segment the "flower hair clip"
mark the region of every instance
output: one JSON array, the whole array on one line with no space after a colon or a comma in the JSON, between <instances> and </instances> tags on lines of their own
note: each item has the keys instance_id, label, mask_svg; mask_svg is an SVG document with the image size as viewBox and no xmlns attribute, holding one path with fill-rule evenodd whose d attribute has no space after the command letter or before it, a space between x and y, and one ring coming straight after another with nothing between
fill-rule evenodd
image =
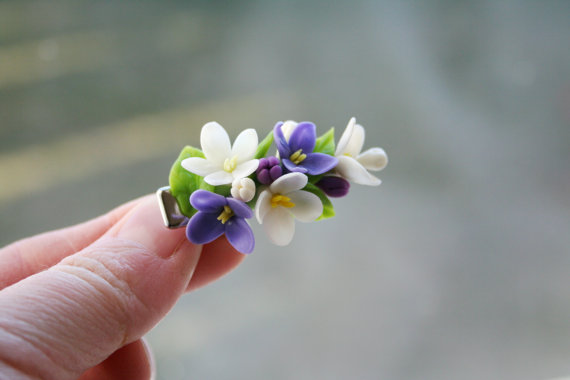
<instances>
[{"instance_id":1,"label":"flower hair clip","mask_svg":"<svg viewBox=\"0 0 570 380\"><path fill-rule=\"evenodd\" d=\"M297 123L292 121L278 122L271 132L259 143L255 129L246 129L238 135L233 144L224 128L216 122L209 122L202 127L200 139L201 150L190 146L185 147L172 167L169 178L169 186L159 189L157 193L165 226L172 228L186 227L187 239L196 244L206 244L225 234L228 241L241 253L251 253L255 245L254 235L246 219L257 219L273 243L282 246L291 243L295 229L295 218L301 222L311 222L329 218L335 215L330 198L346 196L349 192L350 182L363 185L378 186L382 182L368 171L381 171L387 164L387 155L382 148L372 148L362 152L365 135L364 128L352 117L335 147L334 128L317 138L316 125L310 122ZM276 154L267 156L269 149L274 142L277 148Z\"/></svg>"}]
</instances>

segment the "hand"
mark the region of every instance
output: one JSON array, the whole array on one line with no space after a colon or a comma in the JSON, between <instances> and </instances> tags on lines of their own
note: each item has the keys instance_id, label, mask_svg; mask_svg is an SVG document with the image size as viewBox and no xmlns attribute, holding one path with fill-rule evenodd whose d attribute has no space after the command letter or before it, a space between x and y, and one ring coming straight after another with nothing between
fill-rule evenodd
<instances>
[{"instance_id":1,"label":"hand","mask_svg":"<svg viewBox=\"0 0 570 380\"><path fill-rule=\"evenodd\" d=\"M0 379L148 379L151 375L151 360L148 348L140 338L160 321L184 292L198 288L218 278L239 264L244 256L233 249L223 237L203 247L194 245L186 240L184 229L169 230L163 226L156 199L150 195L124 205L103 216L82 224L21 240L0 250Z\"/></svg>"}]
</instances>

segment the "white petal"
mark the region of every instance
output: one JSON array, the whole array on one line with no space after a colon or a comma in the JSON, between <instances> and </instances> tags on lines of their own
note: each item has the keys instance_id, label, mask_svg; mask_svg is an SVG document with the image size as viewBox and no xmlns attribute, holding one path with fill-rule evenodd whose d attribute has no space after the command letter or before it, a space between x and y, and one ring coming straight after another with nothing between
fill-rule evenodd
<instances>
[{"instance_id":1,"label":"white petal","mask_svg":"<svg viewBox=\"0 0 570 380\"><path fill-rule=\"evenodd\" d=\"M258 139L257 132L253 129L246 129L239 134L236 139L233 145L231 152L231 157L238 156L238 164L248 160L251 160L255 154L258 146Z\"/></svg>"},{"instance_id":2,"label":"white petal","mask_svg":"<svg viewBox=\"0 0 570 380\"><path fill-rule=\"evenodd\" d=\"M364 144L365 136L365 130L360 124L355 124L353 132L344 150L343 154L347 154L353 157L357 157L360 153Z\"/></svg>"},{"instance_id":3,"label":"white petal","mask_svg":"<svg viewBox=\"0 0 570 380\"><path fill-rule=\"evenodd\" d=\"M203 126L201 133L201 146L206 159L219 166L223 165L226 158L231 158L231 146L229 136L223 127L216 122L209 122Z\"/></svg>"},{"instance_id":4,"label":"white petal","mask_svg":"<svg viewBox=\"0 0 570 380\"><path fill-rule=\"evenodd\" d=\"M346 146L347 146L350 139L353 133L356 120L353 116L349 121L337 145L336 151L335 152L335 156L344 155Z\"/></svg>"},{"instance_id":5,"label":"white petal","mask_svg":"<svg viewBox=\"0 0 570 380\"><path fill-rule=\"evenodd\" d=\"M239 190L239 199L246 203L251 201L255 196L255 188L252 190L248 188L243 188Z\"/></svg>"},{"instance_id":6,"label":"white petal","mask_svg":"<svg viewBox=\"0 0 570 380\"><path fill-rule=\"evenodd\" d=\"M242 179L234 179L232 183L232 189L234 189L235 188L239 190L243 185L242 184Z\"/></svg>"},{"instance_id":7,"label":"white petal","mask_svg":"<svg viewBox=\"0 0 570 380\"><path fill-rule=\"evenodd\" d=\"M240 193L240 189L234 186L233 185L230 191L230 192L233 198L240 200L242 200L241 197Z\"/></svg>"},{"instance_id":8,"label":"white petal","mask_svg":"<svg viewBox=\"0 0 570 380\"><path fill-rule=\"evenodd\" d=\"M216 186L218 186L232 183L233 179L234 179L231 173L226 172L226 171L221 170L215 172L208 175L204 178L204 181L211 185Z\"/></svg>"},{"instance_id":9,"label":"white petal","mask_svg":"<svg viewBox=\"0 0 570 380\"><path fill-rule=\"evenodd\" d=\"M294 217L288 210L282 207L276 207L278 208L271 209L265 216L263 223L264 228L268 236L273 243L280 246L284 246L289 244L294 236L295 228Z\"/></svg>"},{"instance_id":10,"label":"white petal","mask_svg":"<svg viewBox=\"0 0 570 380\"><path fill-rule=\"evenodd\" d=\"M381 148L372 148L360 154L357 158L357 161L367 169L377 171L381 170L385 168L388 162L388 158L386 152Z\"/></svg>"},{"instance_id":11,"label":"white petal","mask_svg":"<svg viewBox=\"0 0 570 380\"><path fill-rule=\"evenodd\" d=\"M271 204L272 193L268 190L263 190L260 194L256 203L256 210L255 208L256 217L259 223L262 224L264 219L266 215L271 209Z\"/></svg>"},{"instance_id":12,"label":"white petal","mask_svg":"<svg viewBox=\"0 0 570 380\"><path fill-rule=\"evenodd\" d=\"M220 170L220 167L218 167L211 162L205 159L198 157L192 157L185 159L181 162L181 166L188 171L203 177L207 176L207 175Z\"/></svg>"},{"instance_id":13,"label":"white petal","mask_svg":"<svg viewBox=\"0 0 570 380\"><path fill-rule=\"evenodd\" d=\"M232 171L232 175L234 179L243 178L248 176L251 174L258 168L259 164L259 160L255 159L253 160L247 161L237 165L237 167Z\"/></svg>"},{"instance_id":14,"label":"white petal","mask_svg":"<svg viewBox=\"0 0 570 380\"><path fill-rule=\"evenodd\" d=\"M285 140L288 142L293 131L294 131L298 124L297 122L290 120L286 121L285 121L281 127Z\"/></svg>"},{"instance_id":15,"label":"white petal","mask_svg":"<svg viewBox=\"0 0 570 380\"><path fill-rule=\"evenodd\" d=\"M363 185L374 186L380 185L381 181L377 178L369 173L358 161L350 157L343 156L338 157L339 162L335 169L339 175L351 182Z\"/></svg>"},{"instance_id":16,"label":"white petal","mask_svg":"<svg viewBox=\"0 0 570 380\"><path fill-rule=\"evenodd\" d=\"M283 175L276 180L270 185L270 189L272 193L287 194L293 191L299 190L305 187L308 181L308 177L304 174L295 172Z\"/></svg>"},{"instance_id":17,"label":"white petal","mask_svg":"<svg viewBox=\"0 0 570 380\"><path fill-rule=\"evenodd\" d=\"M303 222L311 222L315 221L319 217L320 217L323 211L323 206L321 200L315 194L305 191L300 191L292 192L287 195L296 206L289 209L297 219Z\"/></svg>"}]
</instances>

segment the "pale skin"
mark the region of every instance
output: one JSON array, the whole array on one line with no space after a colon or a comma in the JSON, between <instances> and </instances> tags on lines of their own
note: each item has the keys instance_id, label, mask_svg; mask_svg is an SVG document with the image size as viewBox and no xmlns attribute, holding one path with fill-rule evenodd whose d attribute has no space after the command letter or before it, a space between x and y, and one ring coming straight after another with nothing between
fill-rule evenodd
<instances>
[{"instance_id":1,"label":"pale skin","mask_svg":"<svg viewBox=\"0 0 570 380\"><path fill-rule=\"evenodd\" d=\"M186 240L184 229L169 230L163 226L155 196L147 196L123 205L104 215L82 224L20 240L0 250L0 379L150 379L153 365L148 346L141 338L162 319L184 293L200 287L222 276L240 263L244 256L233 249L224 237L204 246L194 245Z\"/></svg>"}]
</instances>

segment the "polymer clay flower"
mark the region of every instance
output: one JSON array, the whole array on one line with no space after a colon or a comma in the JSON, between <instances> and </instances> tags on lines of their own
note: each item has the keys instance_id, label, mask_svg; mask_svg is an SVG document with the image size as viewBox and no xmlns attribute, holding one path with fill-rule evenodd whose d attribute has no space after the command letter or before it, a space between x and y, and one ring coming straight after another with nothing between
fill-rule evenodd
<instances>
[{"instance_id":1,"label":"polymer clay flower","mask_svg":"<svg viewBox=\"0 0 570 380\"><path fill-rule=\"evenodd\" d=\"M186 233L188 240L196 244L206 244L225 234L227 239L234 248L240 252L246 254L252 252L255 244L253 232L245 219L253 216L252 210L242 201L232 198L227 198L221 195L204 190L196 190L190 197L190 203L198 212L192 216L187 226Z\"/></svg>"},{"instance_id":2,"label":"polymer clay flower","mask_svg":"<svg viewBox=\"0 0 570 380\"><path fill-rule=\"evenodd\" d=\"M246 177L247 178L240 178L233 181L231 189L231 195L236 199L244 202L248 202L252 200L255 196L256 190L255 182L251 179Z\"/></svg>"},{"instance_id":3,"label":"polymer clay flower","mask_svg":"<svg viewBox=\"0 0 570 380\"><path fill-rule=\"evenodd\" d=\"M362 185L377 186L381 184L382 181L367 171L369 170L378 171L383 169L387 165L388 159L384 150L380 148L372 148L361 153L362 148L364 144L365 134L364 128L357 123L353 116L350 120L338 143L335 154L338 159L338 165L334 168L338 174L349 181Z\"/></svg>"},{"instance_id":4,"label":"polymer clay flower","mask_svg":"<svg viewBox=\"0 0 570 380\"><path fill-rule=\"evenodd\" d=\"M200 139L202 148L205 158L195 157L186 158L181 163L183 168L193 173L203 177L205 182L214 186L230 184L236 179L247 177L257 169L258 165L258 160L254 158L258 143L257 132L253 129L247 129L240 133L232 146L228 135L224 128L219 124L215 122L209 122L203 126Z\"/></svg>"},{"instance_id":5,"label":"polymer clay flower","mask_svg":"<svg viewBox=\"0 0 570 380\"><path fill-rule=\"evenodd\" d=\"M329 171L335 167L338 162L337 158L326 154L313 152L316 141L316 127L313 123L307 122L302 122L297 125L292 132L287 141L282 129L283 123L279 122L274 128L274 134L275 140L282 162L286 169L292 172L296 172L305 173L309 175L318 175Z\"/></svg>"},{"instance_id":6,"label":"polymer clay flower","mask_svg":"<svg viewBox=\"0 0 570 380\"><path fill-rule=\"evenodd\" d=\"M259 223L263 225L266 232L272 242L277 245L283 246L289 244L294 236L295 228L295 218L303 222L311 222L316 220L323 212L323 206L321 201L315 194L301 190L307 185L308 177L302 173L294 172L283 175L276 180L265 190L260 195L257 201L256 208L256 216Z\"/></svg>"}]
</instances>

